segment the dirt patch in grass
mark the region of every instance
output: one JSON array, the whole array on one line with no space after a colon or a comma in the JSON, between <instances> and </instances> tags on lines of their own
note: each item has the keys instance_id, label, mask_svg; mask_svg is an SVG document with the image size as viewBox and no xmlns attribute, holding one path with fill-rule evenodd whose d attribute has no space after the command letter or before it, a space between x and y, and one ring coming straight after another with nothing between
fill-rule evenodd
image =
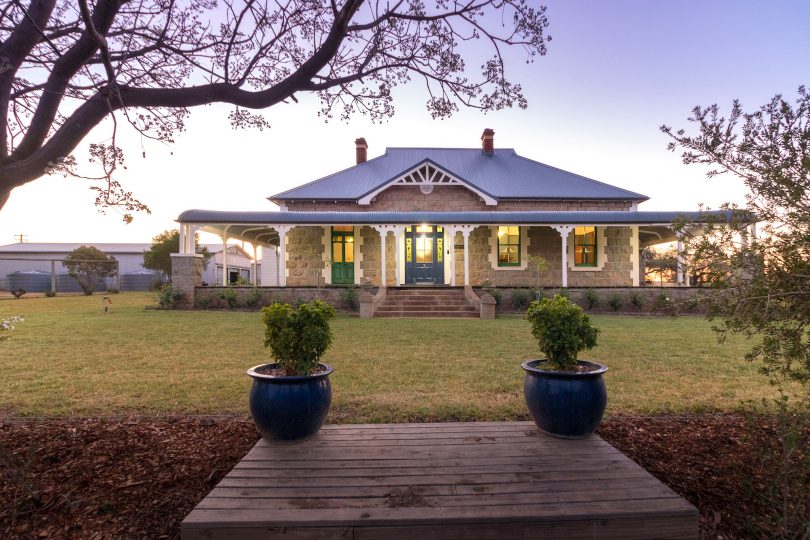
<instances>
[{"instance_id":1,"label":"dirt patch in grass","mask_svg":"<svg viewBox=\"0 0 810 540\"><path fill-rule=\"evenodd\" d=\"M0 538L178 538L180 521L259 439L250 420L242 417L187 417L149 418L0 421ZM750 421L738 415L694 415L690 416L659 416L613 417L599 429L602 436L701 509L701 530L705 538L772 537L778 535L773 498L768 496L775 477L774 464L762 459L762 451L779 448L772 417L759 417ZM806 466L794 476L796 493L791 503L798 522L810 523L810 514L801 494L810 492L810 472ZM807 447L791 457L798 463L807 457Z\"/></svg>"}]
</instances>

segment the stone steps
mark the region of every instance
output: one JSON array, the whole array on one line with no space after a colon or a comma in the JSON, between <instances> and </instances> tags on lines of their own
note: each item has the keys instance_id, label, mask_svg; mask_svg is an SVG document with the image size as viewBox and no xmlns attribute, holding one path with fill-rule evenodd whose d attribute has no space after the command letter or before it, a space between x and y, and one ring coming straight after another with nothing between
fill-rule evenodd
<instances>
[{"instance_id":1,"label":"stone steps","mask_svg":"<svg viewBox=\"0 0 810 540\"><path fill-rule=\"evenodd\" d=\"M467 303L463 288L424 288L416 289L410 288L408 289L388 289L385 300L375 309L374 317L431 317L454 318L479 318L479 312L477 308Z\"/></svg>"}]
</instances>

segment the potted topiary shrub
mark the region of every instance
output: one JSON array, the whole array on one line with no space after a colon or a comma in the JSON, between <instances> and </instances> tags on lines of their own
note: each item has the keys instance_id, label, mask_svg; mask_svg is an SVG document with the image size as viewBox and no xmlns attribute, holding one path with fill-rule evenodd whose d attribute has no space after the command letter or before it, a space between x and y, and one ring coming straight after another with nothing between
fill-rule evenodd
<instances>
[{"instance_id":1,"label":"potted topiary shrub","mask_svg":"<svg viewBox=\"0 0 810 540\"><path fill-rule=\"evenodd\" d=\"M288 304L277 302L262 309L265 332L265 346L270 348L276 362L255 366L246 372L253 380L249 401L251 414L258 430L265 439L272 442L293 442L310 437L317 433L325 420L331 403L331 387L329 376L333 370L331 366L319 362L333 340L329 321L336 315L333 307L318 300L292 307Z\"/></svg>"},{"instance_id":2,"label":"potted topiary shrub","mask_svg":"<svg viewBox=\"0 0 810 540\"><path fill-rule=\"evenodd\" d=\"M525 317L532 325L532 334L537 339L540 349L545 355L545 359L525 361L522 366L526 373L524 381L524 396L531 415L539 428L550 435L563 438L581 438L589 436L601 422L607 401L606 387L602 377L608 368L602 364L577 359L579 351L595 347L599 330L591 325L590 320L581 308L562 295L556 295L552 298L531 302Z\"/></svg>"}]
</instances>

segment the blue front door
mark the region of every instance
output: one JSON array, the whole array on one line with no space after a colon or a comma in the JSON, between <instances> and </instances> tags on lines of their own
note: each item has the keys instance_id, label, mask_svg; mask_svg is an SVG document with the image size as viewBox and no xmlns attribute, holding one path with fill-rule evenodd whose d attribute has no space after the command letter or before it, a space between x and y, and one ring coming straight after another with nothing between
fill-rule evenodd
<instances>
[{"instance_id":1,"label":"blue front door","mask_svg":"<svg viewBox=\"0 0 810 540\"><path fill-rule=\"evenodd\" d=\"M443 227L439 226L420 225L407 227L405 233L405 283L419 285L444 284L444 256Z\"/></svg>"}]
</instances>

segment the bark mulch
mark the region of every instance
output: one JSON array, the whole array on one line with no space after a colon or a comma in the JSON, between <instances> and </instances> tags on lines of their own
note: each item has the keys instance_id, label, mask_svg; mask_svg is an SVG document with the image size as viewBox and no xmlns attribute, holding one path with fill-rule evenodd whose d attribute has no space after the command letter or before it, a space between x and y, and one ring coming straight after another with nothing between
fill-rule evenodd
<instances>
[{"instance_id":1,"label":"bark mulch","mask_svg":"<svg viewBox=\"0 0 810 540\"><path fill-rule=\"evenodd\" d=\"M178 538L180 521L202 499L259 438L250 420L242 417L183 417L161 418L33 420L0 420L0 538ZM769 495L774 487L781 487L778 464L762 457L780 449L773 417L746 418L736 415L612 417L601 426L599 434L701 509L701 533L704 538L732 538L773 537L782 533L775 517L780 500ZM807 495L810 491L810 470L795 465L790 484L794 534L810 522ZM807 446L792 455L793 465L801 463L809 453Z\"/></svg>"}]
</instances>

